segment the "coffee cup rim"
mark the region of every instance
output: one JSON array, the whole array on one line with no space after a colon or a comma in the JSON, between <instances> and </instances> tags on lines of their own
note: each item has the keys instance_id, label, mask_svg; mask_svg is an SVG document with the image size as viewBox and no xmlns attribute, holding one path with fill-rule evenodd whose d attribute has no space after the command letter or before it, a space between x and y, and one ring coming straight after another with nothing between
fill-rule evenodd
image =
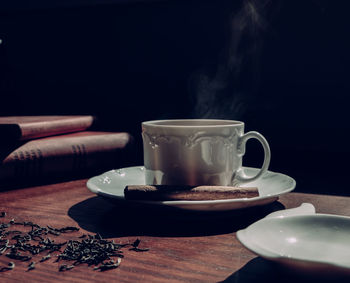
<instances>
[{"instance_id":1,"label":"coffee cup rim","mask_svg":"<svg viewBox=\"0 0 350 283\"><path fill-rule=\"evenodd\" d=\"M223 127L244 126L244 122L235 120L217 119L166 119L162 120L154 120L146 121L142 122L142 126L162 128L212 128ZM204 124L199 124L200 122ZM178 123L180 124L175 124Z\"/></svg>"}]
</instances>

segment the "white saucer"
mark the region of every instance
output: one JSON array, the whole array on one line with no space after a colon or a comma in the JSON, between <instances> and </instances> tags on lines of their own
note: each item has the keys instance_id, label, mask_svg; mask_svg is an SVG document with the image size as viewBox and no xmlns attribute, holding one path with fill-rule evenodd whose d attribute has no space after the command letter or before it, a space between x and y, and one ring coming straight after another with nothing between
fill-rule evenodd
<instances>
[{"instance_id":1,"label":"white saucer","mask_svg":"<svg viewBox=\"0 0 350 283\"><path fill-rule=\"evenodd\" d=\"M267 259L281 263L293 268L319 273L320 272L343 274L350 274L350 243L349 239L350 231L350 217L325 214L315 214L315 208L310 204L304 204L298 208L284 210L276 212L254 223L245 229L237 232L237 237L242 244L250 250L258 255Z\"/></svg>"},{"instance_id":2,"label":"white saucer","mask_svg":"<svg viewBox=\"0 0 350 283\"><path fill-rule=\"evenodd\" d=\"M277 200L280 195L285 194L295 189L296 183L294 179L284 174L267 171L261 178L255 181L242 185L242 187L257 187L259 191L259 197L238 199L217 200L203 201L136 201L140 203L155 205L159 205L184 209L188 210L207 211L221 211L232 210L267 204ZM125 201L124 196L124 188L128 185L140 185L145 184L145 180L144 167L140 166L136 166L109 171L101 175L88 179L87 186L90 191L104 197ZM247 175L255 175L259 169L242 167Z\"/></svg>"}]
</instances>

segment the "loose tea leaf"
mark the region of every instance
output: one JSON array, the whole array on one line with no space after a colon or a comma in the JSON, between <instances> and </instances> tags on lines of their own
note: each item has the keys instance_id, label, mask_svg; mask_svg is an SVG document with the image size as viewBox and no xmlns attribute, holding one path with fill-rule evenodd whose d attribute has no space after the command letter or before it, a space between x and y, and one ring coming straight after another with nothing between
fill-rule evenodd
<instances>
[{"instance_id":1,"label":"loose tea leaf","mask_svg":"<svg viewBox=\"0 0 350 283\"><path fill-rule=\"evenodd\" d=\"M43 262L51 258L51 255L49 254L41 258L39 262Z\"/></svg>"},{"instance_id":2,"label":"loose tea leaf","mask_svg":"<svg viewBox=\"0 0 350 283\"><path fill-rule=\"evenodd\" d=\"M149 251L149 249L147 248L138 248L139 244L140 244L140 240L138 239L136 239L132 245L133 247L128 250L132 250L138 252L142 252Z\"/></svg>"},{"instance_id":3,"label":"loose tea leaf","mask_svg":"<svg viewBox=\"0 0 350 283\"><path fill-rule=\"evenodd\" d=\"M14 259L24 261L28 261L33 257L25 255L21 255L21 253L20 252L16 253L15 253L11 251L11 252L6 254L6 256L12 259Z\"/></svg>"},{"instance_id":4,"label":"loose tea leaf","mask_svg":"<svg viewBox=\"0 0 350 283\"><path fill-rule=\"evenodd\" d=\"M0 228L1 230L9 227L9 224L4 223L0 223Z\"/></svg>"},{"instance_id":5,"label":"loose tea leaf","mask_svg":"<svg viewBox=\"0 0 350 283\"><path fill-rule=\"evenodd\" d=\"M46 226L49 228L49 232L54 232L58 233L58 235L61 233L65 233L70 232L79 231L79 228L70 226L65 227L61 228L54 228L48 225Z\"/></svg>"},{"instance_id":6,"label":"loose tea leaf","mask_svg":"<svg viewBox=\"0 0 350 283\"><path fill-rule=\"evenodd\" d=\"M144 252L149 251L149 248L141 248L136 247L128 249L134 251L139 252Z\"/></svg>"},{"instance_id":7,"label":"loose tea leaf","mask_svg":"<svg viewBox=\"0 0 350 283\"><path fill-rule=\"evenodd\" d=\"M72 265L68 265L64 264L60 266L59 269L60 273L62 271L66 271L74 268L74 266Z\"/></svg>"},{"instance_id":8,"label":"loose tea leaf","mask_svg":"<svg viewBox=\"0 0 350 283\"><path fill-rule=\"evenodd\" d=\"M31 262L28 266L27 272L28 271L35 269L35 262Z\"/></svg>"},{"instance_id":9,"label":"loose tea leaf","mask_svg":"<svg viewBox=\"0 0 350 283\"><path fill-rule=\"evenodd\" d=\"M107 270L114 269L118 267L119 267L121 261L121 257L120 259L119 257L116 263L114 260L112 260L108 262L104 262L99 266L94 268L94 270L106 271Z\"/></svg>"},{"instance_id":10,"label":"loose tea leaf","mask_svg":"<svg viewBox=\"0 0 350 283\"><path fill-rule=\"evenodd\" d=\"M9 262L7 267L0 267L0 272L3 272L8 271L14 269L15 265L13 262Z\"/></svg>"},{"instance_id":11,"label":"loose tea leaf","mask_svg":"<svg viewBox=\"0 0 350 283\"><path fill-rule=\"evenodd\" d=\"M133 247L137 248L140 243L140 240L138 239L136 239L132 245L133 245Z\"/></svg>"},{"instance_id":12,"label":"loose tea leaf","mask_svg":"<svg viewBox=\"0 0 350 283\"><path fill-rule=\"evenodd\" d=\"M65 227L57 230L59 230L59 232L63 233L70 232L79 231L79 228L75 227L73 227L67 226L69 227Z\"/></svg>"}]
</instances>

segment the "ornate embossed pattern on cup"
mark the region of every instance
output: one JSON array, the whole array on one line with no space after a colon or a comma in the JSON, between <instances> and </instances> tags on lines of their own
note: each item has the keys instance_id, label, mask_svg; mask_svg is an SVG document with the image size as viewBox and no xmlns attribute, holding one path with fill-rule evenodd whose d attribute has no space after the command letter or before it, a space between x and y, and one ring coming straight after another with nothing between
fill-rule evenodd
<instances>
[{"instance_id":1,"label":"ornate embossed pattern on cup","mask_svg":"<svg viewBox=\"0 0 350 283\"><path fill-rule=\"evenodd\" d=\"M230 135L210 135L204 131L200 131L186 136L182 135L173 135L165 134L167 135L157 134L151 134L144 131L142 132L143 138L147 137L149 143L153 149L159 147L159 144L166 142L167 143L171 143L177 140L181 142L181 144L189 148L193 147L204 141L208 141L213 144L220 142L222 142L225 147L231 147L234 145L234 141L237 136L237 131L233 130Z\"/></svg>"}]
</instances>

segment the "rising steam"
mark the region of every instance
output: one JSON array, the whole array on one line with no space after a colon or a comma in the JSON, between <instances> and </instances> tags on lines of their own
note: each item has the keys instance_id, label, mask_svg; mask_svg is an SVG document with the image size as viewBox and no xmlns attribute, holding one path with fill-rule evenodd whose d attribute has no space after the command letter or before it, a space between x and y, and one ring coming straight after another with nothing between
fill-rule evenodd
<instances>
[{"instance_id":1,"label":"rising steam","mask_svg":"<svg viewBox=\"0 0 350 283\"><path fill-rule=\"evenodd\" d=\"M262 45L262 36L267 27L267 23L265 19L265 12L269 5L270 1L244 0L240 8L236 12L232 14L229 22L230 28L230 33L228 36L228 43L221 55L217 63L215 70L209 70L204 68L195 72L190 80L190 90L194 103L194 110L193 116L199 118L210 118L239 119L244 115L251 96L255 91L259 81L259 62Z\"/></svg>"}]
</instances>

